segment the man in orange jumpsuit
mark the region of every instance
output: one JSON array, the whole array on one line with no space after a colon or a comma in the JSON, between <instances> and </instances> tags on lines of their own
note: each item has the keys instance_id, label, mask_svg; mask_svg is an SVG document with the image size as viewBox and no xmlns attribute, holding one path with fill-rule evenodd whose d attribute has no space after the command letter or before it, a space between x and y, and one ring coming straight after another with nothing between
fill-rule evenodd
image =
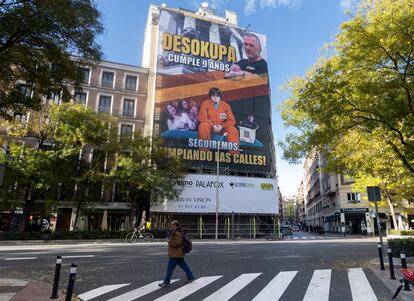
<instances>
[{"instance_id":1,"label":"man in orange jumpsuit","mask_svg":"<svg viewBox=\"0 0 414 301\"><path fill-rule=\"evenodd\" d=\"M238 131L234 126L236 122L234 115L229 104L222 100L221 101L222 94L220 90L214 87L209 90L209 95L210 99L203 101L200 108L199 119L198 138L204 140L210 140L213 133L217 133L222 135L227 131L227 142L237 143L237 149L239 146L239 135ZM232 151L229 153L236 153L239 151Z\"/></svg>"}]
</instances>

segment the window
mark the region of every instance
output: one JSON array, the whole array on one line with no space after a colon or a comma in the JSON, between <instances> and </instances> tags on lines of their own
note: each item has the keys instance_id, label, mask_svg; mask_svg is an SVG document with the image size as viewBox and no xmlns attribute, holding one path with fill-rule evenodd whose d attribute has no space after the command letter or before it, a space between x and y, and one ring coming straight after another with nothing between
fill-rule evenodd
<instances>
[{"instance_id":1,"label":"window","mask_svg":"<svg viewBox=\"0 0 414 301\"><path fill-rule=\"evenodd\" d=\"M120 134L120 138L121 140L132 139L133 127L132 125L123 124L121 125Z\"/></svg>"},{"instance_id":2,"label":"window","mask_svg":"<svg viewBox=\"0 0 414 301\"><path fill-rule=\"evenodd\" d=\"M89 84L90 70L89 68L83 68L83 78L82 83L85 84Z\"/></svg>"},{"instance_id":3,"label":"window","mask_svg":"<svg viewBox=\"0 0 414 301\"><path fill-rule=\"evenodd\" d=\"M31 91L30 87L29 87L26 85L20 85L20 90L25 97L31 97Z\"/></svg>"},{"instance_id":4,"label":"window","mask_svg":"<svg viewBox=\"0 0 414 301\"><path fill-rule=\"evenodd\" d=\"M59 92L55 91L53 92L49 92L47 96L47 100L51 105L51 103L60 104L61 96L60 90Z\"/></svg>"},{"instance_id":5,"label":"window","mask_svg":"<svg viewBox=\"0 0 414 301\"><path fill-rule=\"evenodd\" d=\"M114 72L104 71L102 73L102 77L101 86L106 87L113 87L114 79Z\"/></svg>"},{"instance_id":6,"label":"window","mask_svg":"<svg viewBox=\"0 0 414 301\"><path fill-rule=\"evenodd\" d=\"M125 90L129 90L136 91L137 80L137 76L127 75L126 74L125 83Z\"/></svg>"},{"instance_id":7,"label":"window","mask_svg":"<svg viewBox=\"0 0 414 301\"><path fill-rule=\"evenodd\" d=\"M16 111L13 115L15 121L22 122L20 123L25 123L27 120L27 116L25 114L21 113L16 113Z\"/></svg>"},{"instance_id":8,"label":"window","mask_svg":"<svg viewBox=\"0 0 414 301\"><path fill-rule=\"evenodd\" d=\"M135 101L136 100L132 99L125 98L123 102L123 116L133 117L134 116L135 106Z\"/></svg>"},{"instance_id":9,"label":"window","mask_svg":"<svg viewBox=\"0 0 414 301\"><path fill-rule=\"evenodd\" d=\"M111 107L111 96L107 96L101 95L99 99L98 113L99 112L110 113Z\"/></svg>"},{"instance_id":10,"label":"window","mask_svg":"<svg viewBox=\"0 0 414 301\"><path fill-rule=\"evenodd\" d=\"M87 93L81 92L75 92L74 97L76 103L85 104L86 104Z\"/></svg>"},{"instance_id":11,"label":"window","mask_svg":"<svg viewBox=\"0 0 414 301\"><path fill-rule=\"evenodd\" d=\"M360 197L360 193L347 193L347 199L349 203L356 203L361 201Z\"/></svg>"}]
</instances>

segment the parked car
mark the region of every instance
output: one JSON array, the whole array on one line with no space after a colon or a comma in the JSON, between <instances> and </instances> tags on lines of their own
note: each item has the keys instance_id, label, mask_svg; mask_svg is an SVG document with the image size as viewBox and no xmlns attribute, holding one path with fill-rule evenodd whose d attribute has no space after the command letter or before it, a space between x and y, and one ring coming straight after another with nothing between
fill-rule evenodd
<instances>
[{"instance_id":1,"label":"parked car","mask_svg":"<svg viewBox=\"0 0 414 301\"><path fill-rule=\"evenodd\" d=\"M300 231L298 226L294 225L292 228L292 231L295 232L299 232Z\"/></svg>"}]
</instances>

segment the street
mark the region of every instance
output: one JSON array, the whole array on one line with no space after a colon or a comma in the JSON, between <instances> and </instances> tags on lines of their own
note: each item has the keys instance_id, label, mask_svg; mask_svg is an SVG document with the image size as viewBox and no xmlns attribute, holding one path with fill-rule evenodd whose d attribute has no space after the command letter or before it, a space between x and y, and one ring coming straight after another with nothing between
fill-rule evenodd
<instances>
[{"instance_id":1,"label":"street","mask_svg":"<svg viewBox=\"0 0 414 301\"><path fill-rule=\"evenodd\" d=\"M309 233L295 232L291 239L282 241L198 241L194 242L193 250L187 257L188 263L198 279L190 284L184 284L185 274L177 267L172 278L178 280L168 288L159 288L157 284L162 281L166 269L167 259L165 242L138 243L134 244L118 243L66 245L0 246L1 273L3 278L20 278L41 280L52 284L56 255L63 255L63 262L60 287L66 288L70 263L74 263L78 265L74 292L84 300L180 300L285 300L359 300L389 300L392 294L368 268L368 261L377 256L376 240L369 238L360 239L319 237ZM315 238L301 239L308 236Z\"/></svg>"}]
</instances>

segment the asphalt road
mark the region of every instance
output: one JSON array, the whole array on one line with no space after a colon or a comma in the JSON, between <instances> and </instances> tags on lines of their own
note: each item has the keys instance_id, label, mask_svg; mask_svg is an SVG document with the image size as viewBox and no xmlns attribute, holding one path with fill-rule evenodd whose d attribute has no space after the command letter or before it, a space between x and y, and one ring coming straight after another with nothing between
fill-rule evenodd
<instances>
[{"instance_id":1,"label":"asphalt road","mask_svg":"<svg viewBox=\"0 0 414 301\"><path fill-rule=\"evenodd\" d=\"M137 296L144 294L139 300L202 300L211 295L213 300L276 300L304 300L336 300L341 301L390 300L392 294L368 268L368 261L377 256L376 240L362 239L322 238L298 232L290 240L280 241L238 241L234 242L222 241L217 242L211 241L194 242L193 251L185 258L198 279L191 284L184 285L185 274L177 267L172 279L180 279L168 288L158 289L156 284L163 279L168 259L166 253L167 246L165 242L139 243L133 244L121 243L70 245L0 246L0 277L34 279L52 283L56 255L64 255L60 287L66 288L69 267L72 262L77 264L75 294L83 294L85 300L92 296L98 296L90 300L133 300L137 297L127 298L127 293Z\"/></svg>"}]
</instances>

